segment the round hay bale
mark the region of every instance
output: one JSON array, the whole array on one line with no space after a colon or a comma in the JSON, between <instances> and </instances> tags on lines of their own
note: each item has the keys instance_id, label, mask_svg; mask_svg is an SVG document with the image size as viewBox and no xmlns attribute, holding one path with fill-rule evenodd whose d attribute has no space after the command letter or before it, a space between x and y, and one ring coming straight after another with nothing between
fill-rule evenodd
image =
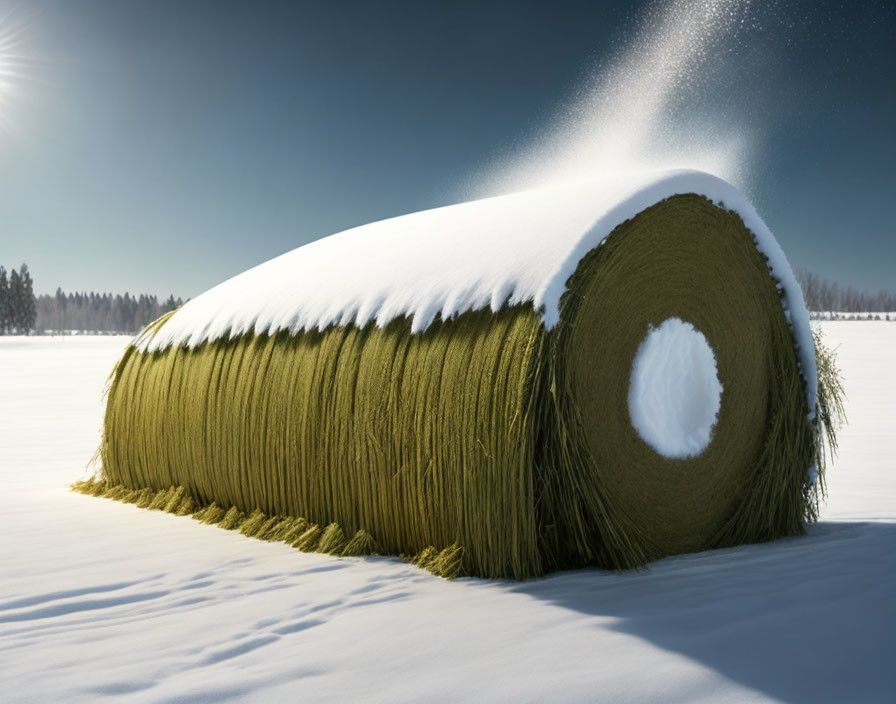
<instances>
[{"instance_id":1,"label":"round hay bale","mask_svg":"<svg viewBox=\"0 0 896 704\"><path fill-rule=\"evenodd\" d=\"M279 534L266 526L297 518L315 534L314 545L370 543L378 552L406 555L440 573L525 578L576 565L629 568L663 556L798 534L815 515L820 458L814 350L801 294L781 250L750 206L731 186L703 173L675 172L557 188L443 208L358 228L305 246L220 285L149 327L130 346L111 376L101 451L103 483L158 492L179 486L194 505L236 510L247 534Z\"/></svg>"}]
</instances>

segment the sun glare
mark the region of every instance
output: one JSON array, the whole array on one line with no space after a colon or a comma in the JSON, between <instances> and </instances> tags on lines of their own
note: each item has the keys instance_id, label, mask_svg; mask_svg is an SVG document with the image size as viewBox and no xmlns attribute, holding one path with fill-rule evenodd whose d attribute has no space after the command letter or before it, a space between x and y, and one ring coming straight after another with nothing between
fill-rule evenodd
<instances>
[{"instance_id":1,"label":"sun glare","mask_svg":"<svg viewBox=\"0 0 896 704\"><path fill-rule=\"evenodd\" d=\"M13 61L15 46L15 35L6 27L0 27L0 92L5 93L9 87L8 82L14 76Z\"/></svg>"},{"instance_id":2,"label":"sun glare","mask_svg":"<svg viewBox=\"0 0 896 704\"><path fill-rule=\"evenodd\" d=\"M22 72L25 62L22 52L22 24L14 20L10 15L0 16L0 130L8 131L9 125L8 109L11 97L17 89L22 77Z\"/></svg>"}]
</instances>

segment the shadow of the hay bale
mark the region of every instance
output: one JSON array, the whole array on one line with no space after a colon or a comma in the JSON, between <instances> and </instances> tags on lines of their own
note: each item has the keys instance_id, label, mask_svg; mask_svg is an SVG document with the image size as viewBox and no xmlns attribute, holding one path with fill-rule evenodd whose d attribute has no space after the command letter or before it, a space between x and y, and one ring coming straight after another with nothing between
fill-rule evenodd
<instances>
[{"instance_id":1,"label":"shadow of the hay bale","mask_svg":"<svg viewBox=\"0 0 896 704\"><path fill-rule=\"evenodd\" d=\"M523 583L508 583L508 589L588 615L619 618L615 628L681 654L755 690L785 701L888 701L896 687L892 645L896 619L896 524L883 522L821 523L811 527L807 536L665 559L637 572L578 570Z\"/></svg>"}]
</instances>

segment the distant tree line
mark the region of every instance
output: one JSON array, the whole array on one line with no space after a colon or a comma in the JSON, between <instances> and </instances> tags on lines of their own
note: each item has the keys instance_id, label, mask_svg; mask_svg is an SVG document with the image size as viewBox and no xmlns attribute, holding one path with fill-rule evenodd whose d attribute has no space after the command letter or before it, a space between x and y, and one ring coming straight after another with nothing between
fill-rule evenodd
<instances>
[{"instance_id":1,"label":"distant tree line","mask_svg":"<svg viewBox=\"0 0 896 704\"><path fill-rule=\"evenodd\" d=\"M37 319L35 329L41 333L60 333L66 331L81 331L91 333L114 333L131 334L139 331L162 315L181 306L183 301L172 296L161 302L153 295L141 294L133 297L127 292L123 295L113 295L109 293L84 292L66 293L58 288L55 295L41 295L36 298Z\"/></svg>"},{"instance_id":2,"label":"distant tree line","mask_svg":"<svg viewBox=\"0 0 896 704\"><path fill-rule=\"evenodd\" d=\"M54 295L43 294L36 297L33 291L33 281L27 266L23 264L19 269L8 272L0 265L0 334L53 334L73 331L106 334L115 333L134 334L165 313L180 307L183 303L182 299L171 296L160 302L156 296L144 294L137 295L88 292L65 293L59 288Z\"/></svg>"},{"instance_id":3,"label":"distant tree line","mask_svg":"<svg viewBox=\"0 0 896 704\"><path fill-rule=\"evenodd\" d=\"M896 312L896 294L882 290L875 293L867 293L859 291L851 286L844 287L806 270L797 270L796 275L803 292L804 297L808 310L816 312L879 313Z\"/></svg>"}]
</instances>

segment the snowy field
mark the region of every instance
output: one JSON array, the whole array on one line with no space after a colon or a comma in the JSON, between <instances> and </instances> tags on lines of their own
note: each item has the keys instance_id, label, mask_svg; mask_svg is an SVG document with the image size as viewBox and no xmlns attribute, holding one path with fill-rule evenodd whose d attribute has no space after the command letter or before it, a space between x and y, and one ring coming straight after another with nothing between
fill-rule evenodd
<instances>
[{"instance_id":1,"label":"snowy field","mask_svg":"<svg viewBox=\"0 0 896 704\"><path fill-rule=\"evenodd\" d=\"M0 510L5 526L0 544L0 694L2 701L281 701L754 701L895 701L896 686L896 324L824 322L828 342L837 345L846 382L850 423L841 436L841 455L829 473L829 497L821 521L807 537L666 559L634 574L582 569L524 583L469 579L447 582L391 558L340 559L300 553L281 544L265 543L186 519L68 492L66 483L81 477L98 441L103 383L127 338L0 338Z\"/></svg>"}]
</instances>

